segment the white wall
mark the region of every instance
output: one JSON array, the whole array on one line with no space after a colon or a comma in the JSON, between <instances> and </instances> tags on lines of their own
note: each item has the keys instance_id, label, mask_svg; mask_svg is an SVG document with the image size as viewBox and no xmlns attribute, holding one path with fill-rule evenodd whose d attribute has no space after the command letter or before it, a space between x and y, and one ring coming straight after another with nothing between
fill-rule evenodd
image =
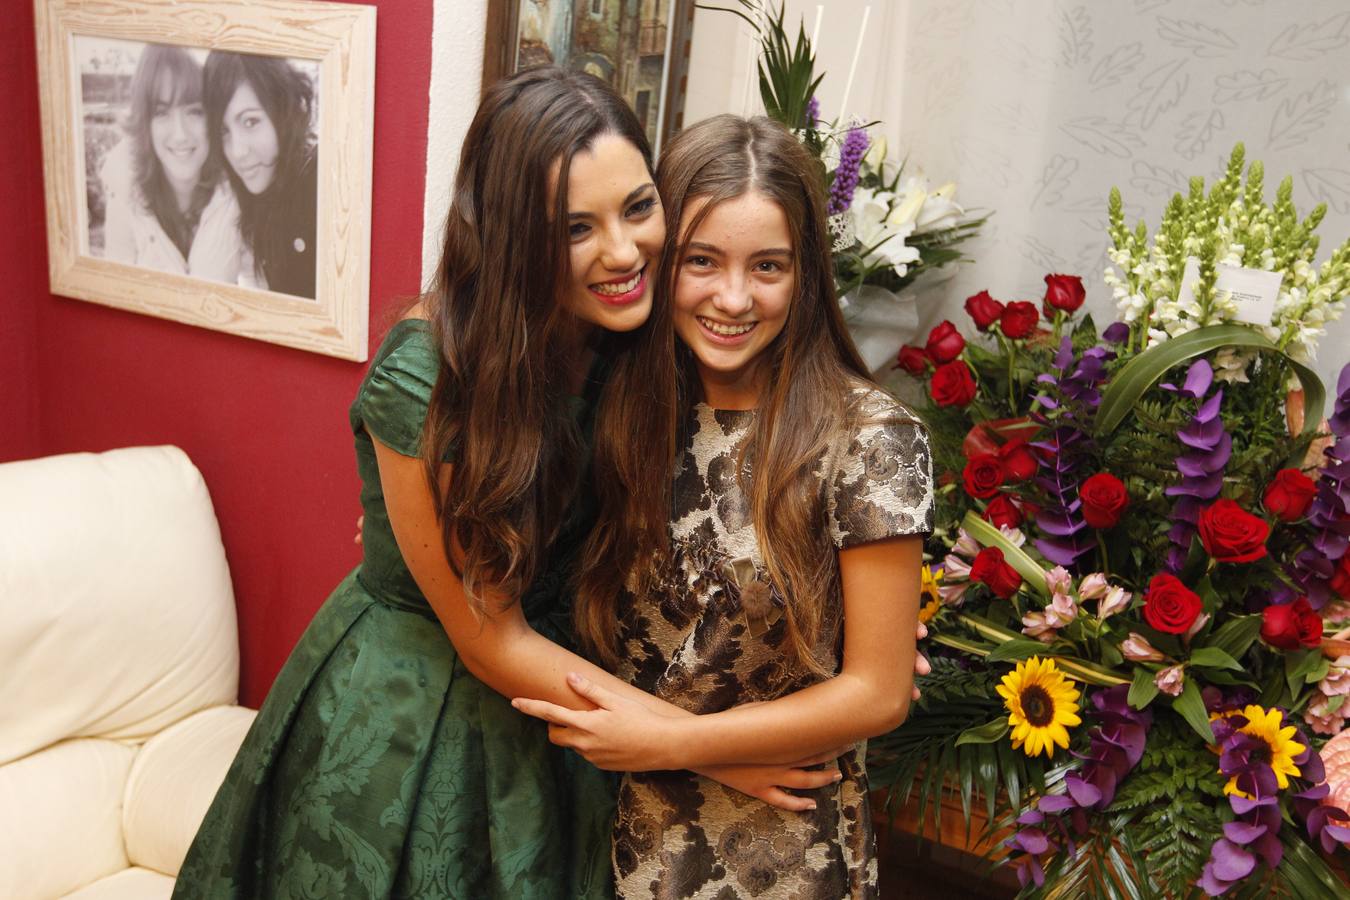
<instances>
[{"instance_id":1,"label":"white wall","mask_svg":"<svg viewBox=\"0 0 1350 900\"><path fill-rule=\"evenodd\" d=\"M442 232L462 142L477 106L480 93L487 6L486 0L435 0L433 7L432 71L430 84L421 266L423 287L429 285L440 256Z\"/></svg>"},{"instance_id":2,"label":"white wall","mask_svg":"<svg viewBox=\"0 0 1350 900\"><path fill-rule=\"evenodd\" d=\"M958 201L996 212L983 236L968 247L975 260L944 286L943 303L921 313L921 332L944 317L962 324L961 301L984 287L1003 300L1039 297L1049 270L1083 275L1095 319L1109 321L1115 310L1100 276L1105 265L1105 199L1113 184L1124 192L1130 219L1144 217L1153 231L1167 199L1193 175L1216 177L1236 140L1265 163L1270 196L1279 177L1294 175L1296 205L1305 213L1317 202L1328 203L1320 260L1350 234L1350 5L1343 0L1118 0L1112 3L1063 0L831 0L824 7L816 65L828 73L820 93L824 117L837 116L864 9L872 7L847 113L880 120L896 157L905 153L938 181L958 180ZM757 90L745 106L749 29L727 13L696 11L686 123L720 112L757 112ZM1321 341L1316 368L1332 388L1339 367L1350 360L1350 317L1344 317ZM788 22L813 28L818 2L788 0Z\"/></svg>"}]
</instances>

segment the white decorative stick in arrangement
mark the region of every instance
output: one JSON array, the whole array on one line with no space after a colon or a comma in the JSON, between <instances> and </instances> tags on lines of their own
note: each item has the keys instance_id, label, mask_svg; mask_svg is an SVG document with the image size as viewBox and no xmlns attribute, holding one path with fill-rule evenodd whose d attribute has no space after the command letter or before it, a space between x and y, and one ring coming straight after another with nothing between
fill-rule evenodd
<instances>
[{"instance_id":1,"label":"white decorative stick in arrangement","mask_svg":"<svg viewBox=\"0 0 1350 900\"><path fill-rule=\"evenodd\" d=\"M855 50L850 67L843 98L840 105L839 122L847 122L848 103L865 34L871 10L871 5L864 6L864 11L855 45Z\"/></svg>"}]
</instances>

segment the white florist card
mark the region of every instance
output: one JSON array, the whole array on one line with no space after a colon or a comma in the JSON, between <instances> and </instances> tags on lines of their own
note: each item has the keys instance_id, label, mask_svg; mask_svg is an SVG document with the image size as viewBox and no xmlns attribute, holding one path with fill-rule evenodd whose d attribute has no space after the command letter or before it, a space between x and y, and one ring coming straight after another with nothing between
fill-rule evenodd
<instances>
[{"instance_id":1,"label":"white florist card","mask_svg":"<svg viewBox=\"0 0 1350 900\"><path fill-rule=\"evenodd\" d=\"M1235 319L1249 324L1267 326L1272 324L1275 305L1282 281L1283 273L1228 265L1220 263L1216 265L1215 295L1229 294L1237 309ZM1195 288L1200 278L1197 258L1189 257L1184 268L1178 299L1183 305L1193 301Z\"/></svg>"}]
</instances>

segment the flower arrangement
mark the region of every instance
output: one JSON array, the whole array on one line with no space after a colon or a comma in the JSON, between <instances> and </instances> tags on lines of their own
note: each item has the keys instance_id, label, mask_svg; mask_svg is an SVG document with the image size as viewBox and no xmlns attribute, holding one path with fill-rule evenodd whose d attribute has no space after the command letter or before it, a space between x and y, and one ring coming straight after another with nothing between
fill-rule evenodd
<instances>
[{"instance_id":1,"label":"flower arrangement","mask_svg":"<svg viewBox=\"0 0 1350 900\"><path fill-rule=\"evenodd\" d=\"M1350 240L1315 265L1320 207L1300 221L1283 183L1272 207L1263 200L1259 162L1243 172L1240 146L1226 172L1207 192L1199 178L1170 202L1157 235L1123 228L1118 191L1111 194L1113 267L1106 277L1120 299L1121 320L1100 330L1082 308L1086 292L1078 276L1048 274L1040 303L975 294L965 302L974 337L943 321L921 346L903 347L895 365L923 383L939 483L938 517L923 589L934 673L919 681L924 695L906 725L870 746L872 780L927 809L943 790L959 790L968 821L975 796L983 799L1002 861L1016 868L1027 896L1340 895L1347 891L1329 865L1350 841L1350 813L1334 803L1320 749L1350 721L1350 643L1328 633L1350 617L1350 364L1340 373L1328 420L1320 419L1327 392L1307 363L1323 325L1339 314L1349 288ZM1270 323L1241 322L1221 267L1257 269L1279 288Z\"/></svg>"},{"instance_id":2,"label":"flower arrangement","mask_svg":"<svg viewBox=\"0 0 1350 900\"><path fill-rule=\"evenodd\" d=\"M814 51L803 25L791 40L784 25L784 5L768 10L760 0L737 0L744 11L714 7L740 16L760 34L759 88L766 114L792 129L821 164L834 243L835 278L840 297L861 286L870 284L895 293L913 282L923 273L965 259L958 246L976 235L988 216L970 217L955 201L956 184L950 181L933 188L924 174L907 171L906 163L889 160L885 138L873 142L868 132L869 124L856 120L822 120L816 92L825 74L816 74Z\"/></svg>"}]
</instances>

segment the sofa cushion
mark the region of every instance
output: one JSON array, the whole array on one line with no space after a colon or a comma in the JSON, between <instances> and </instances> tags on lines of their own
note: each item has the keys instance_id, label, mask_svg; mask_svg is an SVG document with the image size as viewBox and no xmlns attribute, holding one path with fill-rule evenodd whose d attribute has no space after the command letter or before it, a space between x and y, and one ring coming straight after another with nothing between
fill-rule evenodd
<instances>
[{"instance_id":1,"label":"sofa cushion","mask_svg":"<svg viewBox=\"0 0 1350 900\"><path fill-rule=\"evenodd\" d=\"M122 832L122 799L136 748L109 740L83 739L64 742L0 767L0 896L9 900L46 900L66 893L127 867Z\"/></svg>"},{"instance_id":2,"label":"sofa cushion","mask_svg":"<svg viewBox=\"0 0 1350 900\"><path fill-rule=\"evenodd\" d=\"M102 879L66 896L64 900L169 900L176 880L161 873L142 868L132 867Z\"/></svg>"},{"instance_id":3,"label":"sofa cushion","mask_svg":"<svg viewBox=\"0 0 1350 900\"><path fill-rule=\"evenodd\" d=\"M133 764L127 782L122 816L127 855L131 863L176 877L190 845L257 711L235 705L203 710L151 737L142 747Z\"/></svg>"},{"instance_id":4,"label":"sofa cushion","mask_svg":"<svg viewBox=\"0 0 1350 900\"><path fill-rule=\"evenodd\" d=\"M202 477L182 451L172 447L140 447L95 454L75 454L0 464L0 621L4 622L5 648L0 665L0 765L72 736L140 740L202 708L236 702L238 671L237 627L229 574L212 505Z\"/></svg>"}]
</instances>

